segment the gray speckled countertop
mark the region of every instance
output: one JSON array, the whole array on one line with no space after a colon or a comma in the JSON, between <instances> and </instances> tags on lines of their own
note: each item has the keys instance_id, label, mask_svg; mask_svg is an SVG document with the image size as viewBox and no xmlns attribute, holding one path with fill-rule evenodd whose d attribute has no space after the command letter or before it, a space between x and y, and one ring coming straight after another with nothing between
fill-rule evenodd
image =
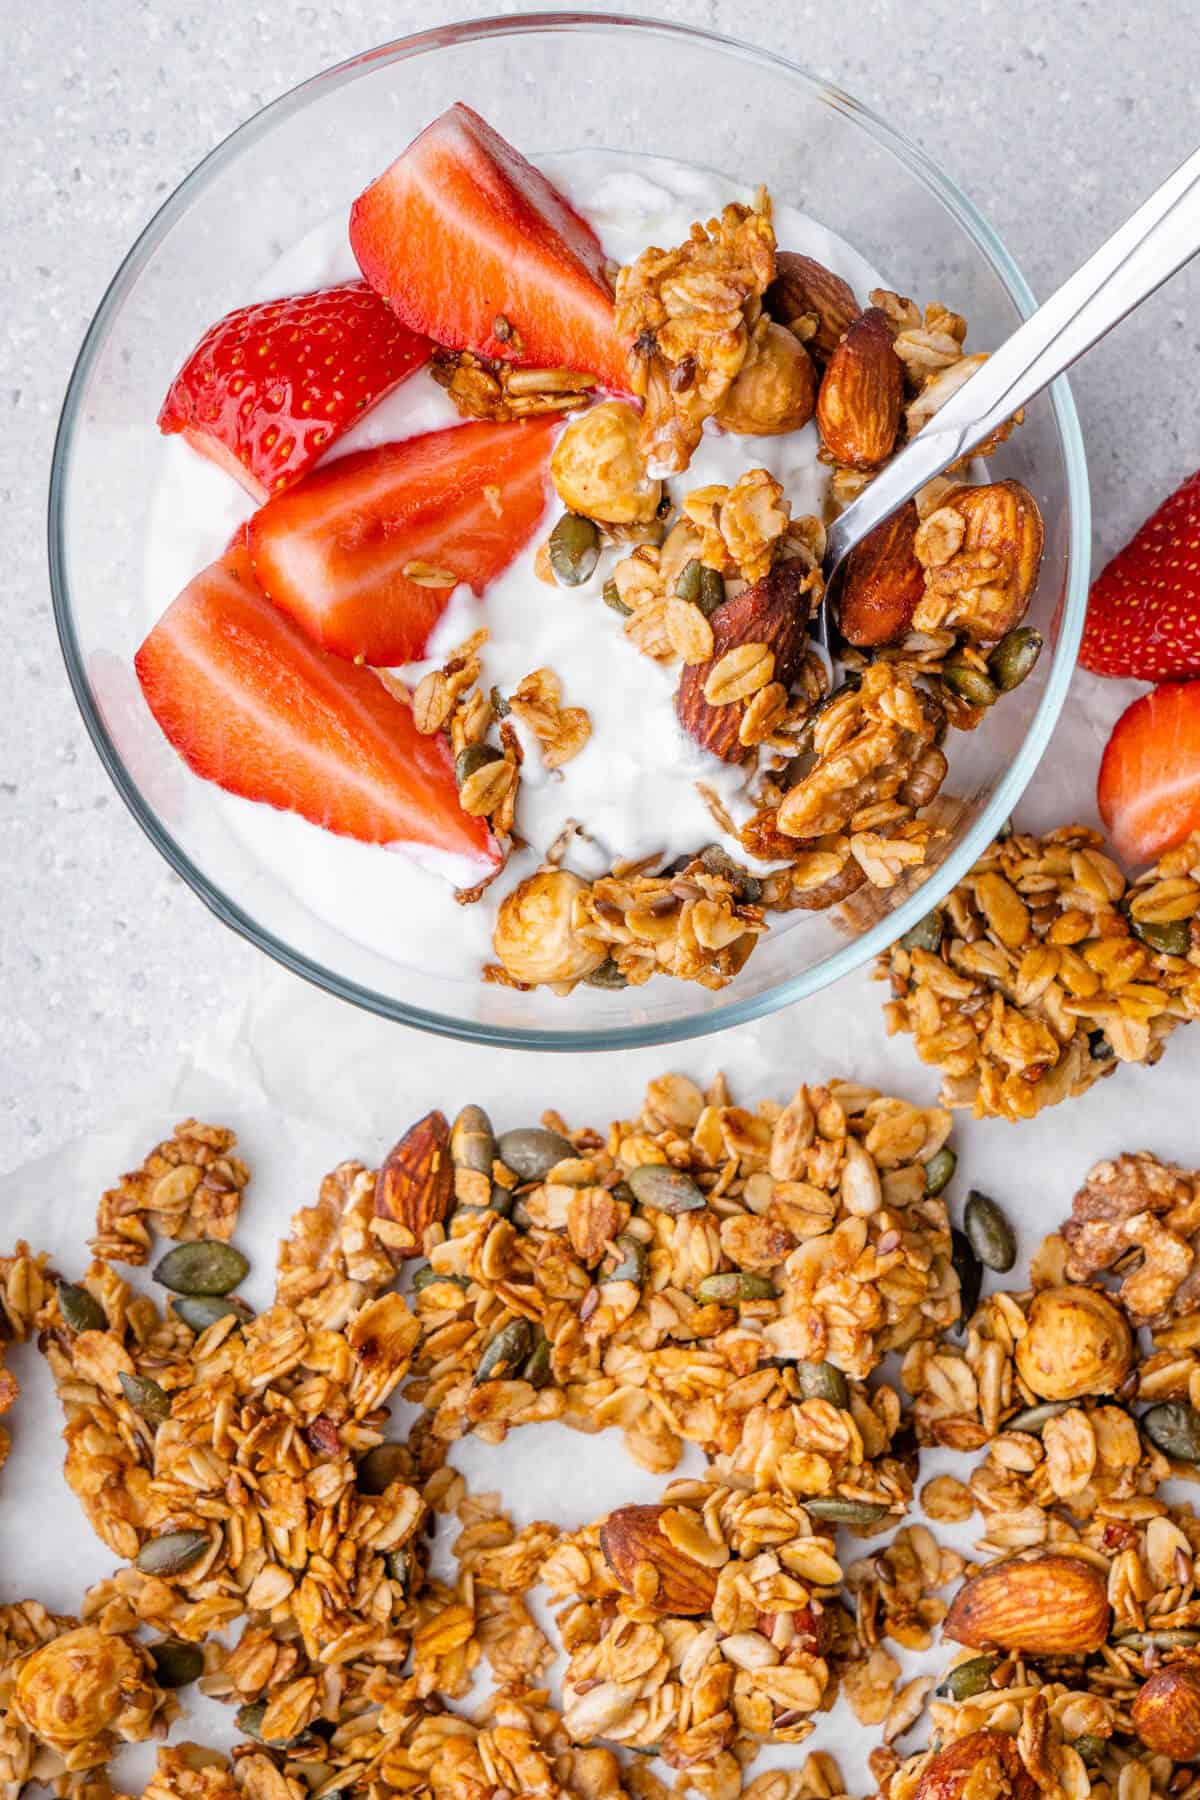
<instances>
[{"instance_id":1,"label":"gray speckled countertop","mask_svg":"<svg viewBox=\"0 0 1200 1800\"><path fill-rule=\"evenodd\" d=\"M127 245L168 191L219 139L266 101L326 64L389 37L469 12L433 3L203 6L192 0L45 0L36 8L4 0L6 52L0 76L0 216L4 223L0 351L0 539L4 547L5 654L0 661L0 958L4 1021L0 1059L0 1169L20 1162L103 1117L125 1093L236 1005L258 955L221 927L166 868L129 818L86 741L62 670L51 618L44 548L45 491L55 423L71 364L90 316ZM1200 138L1195 31L1190 9L1171 0L1144 0L1129 23L1112 0L929 0L919 8L893 0L834 5L828 0L656 0L646 10L731 32L813 65L905 128L961 183L995 224L1038 293L1058 282ZM1091 465L1097 556L1109 553L1162 494L1195 465L1200 449L1200 269L1174 282L1085 363L1074 383Z\"/></svg>"}]
</instances>

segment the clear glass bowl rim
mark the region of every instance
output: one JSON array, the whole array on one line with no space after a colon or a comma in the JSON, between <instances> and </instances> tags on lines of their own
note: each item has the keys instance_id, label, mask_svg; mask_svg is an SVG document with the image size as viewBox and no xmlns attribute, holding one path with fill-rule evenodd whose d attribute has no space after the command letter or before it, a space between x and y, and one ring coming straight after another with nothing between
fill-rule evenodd
<instances>
[{"instance_id":1,"label":"clear glass bowl rim","mask_svg":"<svg viewBox=\"0 0 1200 1800\"><path fill-rule=\"evenodd\" d=\"M891 153L944 204L994 271L1023 317L1034 309L1034 296L1002 241L976 207L919 147L863 104L801 64L723 34L666 20L595 12L539 12L461 21L386 42L315 74L260 109L209 152L156 211L118 267L89 325L68 384L53 451L48 504L48 549L54 619L71 686L91 740L116 789L158 852L221 921L298 976L342 999L387 1019L451 1038L508 1048L592 1052L690 1040L768 1016L855 971L902 935L963 877L1004 824L1044 754L1066 697L1083 628L1089 569L1091 518L1086 459L1076 410L1065 378L1048 390L1064 455L1071 520L1067 587L1051 674L1032 724L1017 756L962 843L918 891L888 916L807 971L766 991L690 1017L645 1024L580 1030L498 1026L414 1007L355 983L295 951L230 901L189 858L149 810L111 738L89 684L74 626L66 566L64 516L66 475L84 391L108 325L153 252L196 195L252 142L282 119L302 109L316 92L343 85L380 60L396 64L447 47L508 35L601 30L692 42L779 70L846 115Z\"/></svg>"}]
</instances>

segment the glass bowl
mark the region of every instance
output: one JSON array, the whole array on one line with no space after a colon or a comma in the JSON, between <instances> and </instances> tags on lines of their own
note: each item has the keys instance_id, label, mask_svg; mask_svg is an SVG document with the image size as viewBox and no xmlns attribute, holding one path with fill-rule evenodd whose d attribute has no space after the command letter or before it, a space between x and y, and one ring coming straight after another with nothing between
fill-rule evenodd
<instances>
[{"instance_id":1,"label":"glass bowl","mask_svg":"<svg viewBox=\"0 0 1200 1800\"><path fill-rule=\"evenodd\" d=\"M1065 383L1039 399L993 466L1030 486L1046 517L1046 555L1030 618L1048 638L1038 670L973 734L956 734L948 784L962 804L944 856L918 889L876 896L876 914L857 929L835 914L792 916L763 938L738 980L719 994L663 976L617 994L582 986L566 999L433 975L397 920L398 960L372 953L324 922L269 876L228 828L211 789L187 775L146 711L130 665L144 631L141 568L147 517L162 445L155 424L159 401L185 352L213 319L244 300L248 283L316 223L348 203L432 117L462 98L530 155L591 146L667 156L772 189L845 237L901 292L946 302L969 319L972 347L998 344L1033 305L1027 285L988 223L917 147L842 92L782 59L704 31L646 20L564 12L459 23L387 44L322 73L262 110L210 154L169 198L124 259L90 326L65 399L50 483L49 553L56 620L68 672L88 730L117 788L154 845L218 916L288 968L347 1000L398 1021L457 1037L514 1046L590 1050L678 1040L722 1029L797 1002L864 963L910 926L963 875L1005 821L1041 758L1065 699L1085 610L1090 525L1086 466L1075 412Z\"/></svg>"}]
</instances>

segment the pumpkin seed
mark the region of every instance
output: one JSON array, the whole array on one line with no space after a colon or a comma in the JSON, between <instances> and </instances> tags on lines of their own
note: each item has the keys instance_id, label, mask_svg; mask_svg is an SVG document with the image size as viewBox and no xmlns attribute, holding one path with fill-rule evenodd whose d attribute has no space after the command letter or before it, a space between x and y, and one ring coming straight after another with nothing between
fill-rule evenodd
<instances>
[{"instance_id":1,"label":"pumpkin seed","mask_svg":"<svg viewBox=\"0 0 1200 1800\"><path fill-rule=\"evenodd\" d=\"M521 1379L530 1383L534 1388L539 1390L553 1383L553 1376L551 1364L551 1347L548 1339L542 1335L521 1371Z\"/></svg>"},{"instance_id":2,"label":"pumpkin seed","mask_svg":"<svg viewBox=\"0 0 1200 1800\"><path fill-rule=\"evenodd\" d=\"M637 1201L645 1207L676 1215L704 1207L706 1203L703 1193L689 1175L664 1164L641 1165L629 1172L628 1181Z\"/></svg>"},{"instance_id":3,"label":"pumpkin seed","mask_svg":"<svg viewBox=\"0 0 1200 1800\"><path fill-rule=\"evenodd\" d=\"M1113 1641L1118 1648L1135 1650L1185 1648L1194 1646L1200 1642L1200 1629L1176 1628L1175 1629L1137 1630L1117 1635Z\"/></svg>"},{"instance_id":4,"label":"pumpkin seed","mask_svg":"<svg viewBox=\"0 0 1200 1800\"><path fill-rule=\"evenodd\" d=\"M991 1676L1001 1660L996 1656L984 1654L967 1660L951 1669L936 1690L938 1695L958 1702L974 1697L983 1692L990 1686Z\"/></svg>"},{"instance_id":5,"label":"pumpkin seed","mask_svg":"<svg viewBox=\"0 0 1200 1800\"><path fill-rule=\"evenodd\" d=\"M134 1560L136 1567L145 1574L166 1577L181 1573L200 1560L211 1549L211 1540L205 1532L187 1529L165 1533L149 1540L141 1546Z\"/></svg>"},{"instance_id":6,"label":"pumpkin seed","mask_svg":"<svg viewBox=\"0 0 1200 1800\"><path fill-rule=\"evenodd\" d=\"M126 1399L136 1412L150 1424L157 1426L170 1416L171 1406L170 1397L158 1383L146 1376L118 1371L119 1381Z\"/></svg>"},{"instance_id":7,"label":"pumpkin seed","mask_svg":"<svg viewBox=\"0 0 1200 1800\"><path fill-rule=\"evenodd\" d=\"M615 580L606 581L602 590L602 597L606 605L615 612L624 617L632 616L633 609L622 600L619 589Z\"/></svg>"},{"instance_id":8,"label":"pumpkin seed","mask_svg":"<svg viewBox=\"0 0 1200 1800\"><path fill-rule=\"evenodd\" d=\"M484 1351L474 1377L475 1383L508 1378L528 1360L534 1350L534 1333L530 1321L523 1317L516 1317L503 1327L491 1340Z\"/></svg>"},{"instance_id":9,"label":"pumpkin seed","mask_svg":"<svg viewBox=\"0 0 1200 1800\"><path fill-rule=\"evenodd\" d=\"M1191 947L1189 922L1185 920L1170 921L1158 923L1144 922L1131 917L1130 922L1134 933L1148 946L1159 953L1177 956L1187 956Z\"/></svg>"},{"instance_id":10,"label":"pumpkin seed","mask_svg":"<svg viewBox=\"0 0 1200 1800\"><path fill-rule=\"evenodd\" d=\"M444 1275L435 1270L430 1264L424 1263L417 1268L412 1279L412 1288L414 1293L420 1293L430 1286L439 1283L448 1283L465 1291L470 1286L468 1278L457 1274Z\"/></svg>"},{"instance_id":11,"label":"pumpkin seed","mask_svg":"<svg viewBox=\"0 0 1200 1800\"><path fill-rule=\"evenodd\" d=\"M551 533L549 541L549 559L556 578L564 585L572 586L581 584L591 577L599 560L600 537L597 525L590 519L568 512L561 517Z\"/></svg>"},{"instance_id":12,"label":"pumpkin seed","mask_svg":"<svg viewBox=\"0 0 1200 1800\"><path fill-rule=\"evenodd\" d=\"M1103 1757L1107 1750L1107 1739L1097 1734L1083 1734L1073 1741L1073 1747L1085 1764L1095 1764Z\"/></svg>"},{"instance_id":13,"label":"pumpkin seed","mask_svg":"<svg viewBox=\"0 0 1200 1800\"><path fill-rule=\"evenodd\" d=\"M1200 1462L1200 1411L1185 1401L1168 1401L1150 1408L1139 1420L1141 1429L1154 1445L1166 1455L1175 1460L1193 1463Z\"/></svg>"},{"instance_id":14,"label":"pumpkin seed","mask_svg":"<svg viewBox=\"0 0 1200 1800\"><path fill-rule=\"evenodd\" d=\"M849 1525L866 1525L874 1523L886 1516L889 1510L886 1505L831 1496L821 1496L805 1499L802 1503L812 1517L831 1523Z\"/></svg>"},{"instance_id":15,"label":"pumpkin seed","mask_svg":"<svg viewBox=\"0 0 1200 1800\"><path fill-rule=\"evenodd\" d=\"M498 1151L500 1161L523 1181L542 1181L560 1161L576 1157L574 1146L560 1134L537 1126L508 1131L499 1138Z\"/></svg>"},{"instance_id":16,"label":"pumpkin seed","mask_svg":"<svg viewBox=\"0 0 1200 1800\"><path fill-rule=\"evenodd\" d=\"M155 1677L159 1686L166 1689L175 1689L194 1683L204 1671L204 1655L199 1645L180 1639L164 1639L147 1647L154 1667Z\"/></svg>"},{"instance_id":17,"label":"pumpkin seed","mask_svg":"<svg viewBox=\"0 0 1200 1800\"><path fill-rule=\"evenodd\" d=\"M1048 1421L1066 1411L1072 1403L1068 1401L1044 1402L1027 1408L1003 1422L1002 1428L1005 1432L1014 1431L1035 1434L1039 1433Z\"/></svg>"},{"instance_id":18,"label":"pumpkin seed","mask_svg":"<svg viewBox=\"0 0 1200 1800\"><path fill-rule=\"evenodd\" d=\"M978 1302L982 1283L982 1267L969 1240L959 1228L951 1227L952 1262L960 1284L960 1316L955 1329L961 1335Z\"/></svg>"},{"instance_id":19,"label":"pumpkin seed","mask_svg":"<svg viewBox=\"0 0 1200 1800\"><path fill-rule=\"evenodd\" d=\"M683 567L676 584L675 593L680 598L696 606L706 618L710 618L717 608L725 599L725 586L723 578L719 571L704 564L697 559L692 559Z\"/></svg>"},{"instance_id":20,"label":"pumpkin seed","mask_svg":"<svg viewBox=\"0 0 1200 1800\"><path fill-rule=\"evenodd\" d=\"M925 1165L925 1195L933 1197L942 1193L953 1177L957 1164L957 1157L955 1152L946 1145L932 1155Z\"/></svg>"},{"instance_id":21,"label":"pumpkin seed","mask_svg":"<svg viewBox=\"0 0 1200 1800\"><path fill-rule=\"evenodd\" d=\"M497 719L503 719L509 716L511 712L510 704L497 685L493 685L490 690L489 698L493 713Z\"/></svg>"},{"instance_id":22,"label":"pumpkin seed","mask_svg":"<svg viewBox=\"0 0 1200 1800\"><path fill-rule=\"evenodd\" d=\"M482 768L503 760L503 753L495 746L482 741L465 747L459 752L455 760L455 777L457 786L461 790L472 775Z\"/></svg>"},{"instance_id":23,"label":"pumpkin seed","mask_svg":"<svg viewBox=\"0 0 1200 1800\"><path fill-rule=\"evenodd\" d=\"M485 1110L476 1105L467 1105L460 1110L452 1126L449 1143L451 1158L455 1165L490 1176L496 1152L496 1142L490 1119Z\"/></svg>"},{"instance_id":24,"label":"pumpkin seed","mask_svg":"<svg viewBox=\"0 0 1200 1800\"><path fill-rule=\"evenodd\" d=\"M267 1708L267 1701L260 1701L246 1704L239 1708L235 1715L235 1722L239 1730L254 1741L275 1748L285 1748L298 1741L297 1739L268 1739L263 1737L261 1727Z\"/></svg>"},{"instance_id":25,"label":"pumpkin seed","mask_svg":"<svg viewBox=\"0 0 1200 1800\"><path fill-rule=\"evenodd\" d=\"M942 666L941 678L945 685L972 707L990 707L998 697L998 690L989 675L967 660L953 657Z\"/></svg>"},{"instance_id":26,"label":"pumpkin seed","mask_svg":"<svg viewBox=\"0 0 1200 1800\"><path fill-rule=\"evenodd\" d=\"M254 1317L253 1311L244 1300L235 1295L221 1297L213 1296L178 1297L173 1303L175 1314L198 1335L222 1319L232 1316L244 1324Z\"/></svg>"},{"instance_id":27,"label":"pumpkin seed","mask_svg":"<svg viewBox=\"0 0 1200 1800\"><path fill-rule=\"evenodd\" d=\"M160 1260L153 1271L153 1279L174 1292L187 1296L225 1296L238 1286L250 1272L250 1266L244 1255L233 1246L220 1241L201 1238L178 1245Z\"/></svg>"},{"instance_id":28,"label":"pumpkin seed","mask_svg":"<svg viewBox=\"0 0 1200 1800\"><path fill-rule=\"evenodd\" d=\"M396 1549L385 1554L384 1561L389 1578L399 1584L403 1590L407 1590L410 1574L410 1556L406 1549Z\"/></svg>"},{"instance_id":29,"label":"pumpkin seed","mask_svg":"<svg viewBox=\"0 0 1200 1800\"><path fill-rule=\"evenodd\" d=\"M702 569L704 565L696 558L688 560L680 572L675 587L675 596L691 604L696 604L700 597Z\"/></svg>"},{"instance_id":30,"label":"pumpkin seed","mask_svg":"<svg viewBox=\"0 0 1200 1800\"><path fill-rule=\"evenodd\" d=\"M370 1496L380 1496L395 1481L404 1479L410 1466L410 1461L403 1445L393 1441L386 1441L370 1449L358 1462L355 1473L356 1485L360 1493Z\"/></svg>"},{"instance_id":31,"label":"pumpkin seed","mask_svg":"<svg viewBox=\"0 0 1200 1800\"><path fill-rule=\"evenodd\" d=\"M743 1271L717 1273L703 1279L696 1288L695 1299L702 1304L734 1304L777 1297L777 1290L768 1278Z\"/></svg>"},{"instance_id":32,"label":"pumpkin seed","mask_svg":"<svg viewBox=\"0 0 1200 1800\"><path fill-rule=\"evenodd\" d=\"M990 1197L973 1188L968 1194L963 1216L965 1233L979 1261L990 1270L1001 1274L1011 1270L1016 1260L1017 1246L1012 1228L999 1207Z\"/></svg>"},{"instance_id":33,"label":"pumpkin seed","mask_svg":"<svg viewBox=\"0 0 1200 1800\"><path fill-rule=\"evenodd\" d=\"M849 1405L849 1387L844 1373L830 1362L799 1361L795 1366L798 1385L802 1399L819 1398L845 1410Z\"/></svg>"},{"instance_id":34,"label":"pumpkin seed","mask_svg":"<svg viewBox=\"0 0 1200 1800\"><path fill-rule=\"evenodd\" d=\"M628 1234L619 1234L615 1240L616 1245L623 1252L621 1259L612 1269L600 1273L598 1280L600 1284L618 1281L632 1281L640 1287L644 1284L647 1265L646 1249L639 1240Z\"/></svg>"},{"instance_id":35,"label":"pumpkin seed","mask_svg":"<svg viewBox=\"0 0 1200 1800\"><path fill-rule=\"evenodd\" d=\"M757 904L762 899L762 884L739 864L718 845L709 845L701 852L700 861L707 872L726 878L733 883L739 900L744 903Z\"/></svg>"},{"instance_id":36,"label":"pumpkin seed","mask_svg":"<svg viewBox=\"0 0 1200 1800\"><path fill-rule=\"evenodd\" d=\"M627 978L613 959L609 957L583 978L586 984L604 990L621 990L628 986Z\"/></svg>"},{"instance_id":37,"label":"pumpkin seed","mask_svg":"<svg viewBox=\"0 0 1200 1800\"><path fill-rule=\"evenodd\" d=\"M64 1321L74 1333L107 1330L107 1318L100 1304L86 1288L75 1284L59 1282L57 1289L59 1308Z\"/></svg>"},{"instance_id":38,"label":"pumpkin seed","mask_svg":"<svg viewBox=\"0 0 1200 1800\"><path fill-rule=\"evenodd\" d=\"M1034 669L1040 656L1044 641L1040 632L1031 627L1022 626L1014 629L1001 638L988 657L988 672L997 690L1002 693L1011 691L1020 685Z\"/></svg>"},{"instance_id":39,"label":"pumpkin seed","mask_svg":"<svg viewBox=\"0 0 1200 1800\"><path fill-rule=\"evenodd\" d=\"M935 909L920 920L898 940L902 948L909 951L920 949L936 955L940 947L943 933L943 924L941 914Z\"/></svg>"}]
</instances>

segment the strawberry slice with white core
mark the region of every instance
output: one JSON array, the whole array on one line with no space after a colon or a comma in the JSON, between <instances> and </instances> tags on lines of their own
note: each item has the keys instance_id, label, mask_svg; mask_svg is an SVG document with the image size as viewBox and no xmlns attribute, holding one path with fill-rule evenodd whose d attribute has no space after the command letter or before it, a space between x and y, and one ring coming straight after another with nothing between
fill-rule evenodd
<instances>
[{"instance_id":1,"label":"strawberry slice with white core","mask_svg":"<svg viewBox=\"0 0 1200 1800\"><path fill-rule=\"evenodd\" d=\"M350 223L350 242L365 277L411 328L446 346L528 365L569 368L593 373L612 388L627 389L626 346L617 334L603 248L593 229L546 178L470 108L459 102L434 121L354 203Z\"/></svg>"},{"instance_id":2,"label":"strawberry slice with white core","mask_svg":"<svg viewBox=\"0 0 1200 1800\"><path fill-rule=\"evenodd\" d=\"M374 673L330 655L312 642L258 590L245 550L237 546L197 576L169 607L137 652L135 666L147 704L167 738L194 773L231 793L300 815L327 830L371 844L424 846L462 858L482 875L497 867L500 855L485 823L461 811L449 749L443 738L418 734L409 708L391 696Z\"/></svg>"},{"instance_id":3,"label":"strawberry slice with white core","mask_svg":"<svg viewBox=\"0 0 1200 1800\"><path fill-rule=\"evenodd\" d=\"M455 586L465 582L478 594L507 567L535 532L545 510L547 470L556 420L549 417L514 424L470 423L345 456L269 502L249 521L248 542L258 581L273 602L290 614L313 640L338 655L386 668L420 659Z\"/></svg>"},{"instance_id":4,"label":"strawberry slice with white core","mask_svg":"<svg viewBox=\"0 0 1200 1800\"><path fill-rule=\"evenodd\" d=\"M203 337L171 385L158 419L163 434L181 433L194 448L227 470L259 503L301 478L351 426L427 361L433 348L428 339L410 330L365 282L357 281L327 289L243 307L220 319Z\"/></svg>"}]
</instances>

